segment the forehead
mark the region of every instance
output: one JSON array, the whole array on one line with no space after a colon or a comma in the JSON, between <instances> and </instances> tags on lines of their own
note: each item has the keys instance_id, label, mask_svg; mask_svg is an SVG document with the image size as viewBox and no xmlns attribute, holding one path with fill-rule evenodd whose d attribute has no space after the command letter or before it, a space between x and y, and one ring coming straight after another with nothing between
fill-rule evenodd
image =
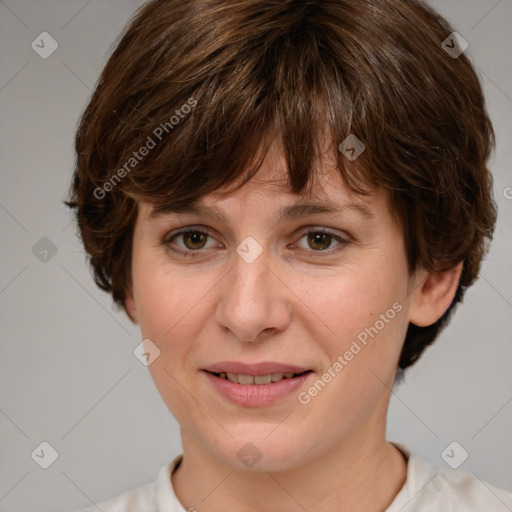
<instances>
[{"instance_id":1,"label":"forehead","mask_svg":"<svg viewBox=\"0 0 512 512\"><path fill-rule=\"evenodd\" d=\"M231 198L238 197L242 206L249 196L258 196L266 200L272 199L272 204L280 205L304 201L334 205L338 204L359 207L363 213L369 214L373 208L379 208L379 203L385 203L384 194L377 190L369 191L364 196L353 191L345 182L336 166L337 162L331 157L327 151L320 157L314 170L311 182L311 186L306 188L298 194L293 192L289 183L289 174L284 156L279 146L273 144L255 175L240 188L234 191L232 184L219 189L212 193L202 197L199 202L206 203L224 202Z\"/></svg>"},{"instance_id":2,"label":"forehead","mask_svg":"<svg viewBox=\"0 0 512 512\"><path fill-rule=\"evenodd\" d=\"M334 213L355 214L369 221L387 215L387 203L382 193L375 191L363 196L352 191L345 183L333 160L324 155L318 162L310 187L299 193L294 193L289 184L289 178L285 158L275 144L269 151L255 175L248 181L237 188L238 182L227 185L201 197L192 202L154 205L147 210L150 219L171 213L191 214L214 217L223 222L227 222L227 218L234 210L237 217L248 215L252 217L256 212L275 217L281 220L298 218L321 213Z\"/></svg>"}]
</instances>

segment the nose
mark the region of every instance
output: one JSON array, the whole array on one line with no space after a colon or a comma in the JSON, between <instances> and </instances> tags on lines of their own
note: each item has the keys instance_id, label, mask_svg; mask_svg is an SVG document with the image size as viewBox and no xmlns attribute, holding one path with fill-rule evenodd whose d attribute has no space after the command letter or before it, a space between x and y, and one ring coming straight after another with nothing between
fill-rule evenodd
<instances>
[{"instance_id":1,"label":"nose","mask_svg":"<svg viewBox=\"0 0 512 512\"><path fill-rule=\"evenodd\" d=\"M290 294L289 290L277 276L269 260L268 251L265 249L256 260L249 263L236 253L232 269L222 281L221 298L217 306L216 315L217 322L222 328L227 329L239 340L245 342L255 342L263 340L285 330L290 322L291 310Z\"/></svg>"}]
</instances>

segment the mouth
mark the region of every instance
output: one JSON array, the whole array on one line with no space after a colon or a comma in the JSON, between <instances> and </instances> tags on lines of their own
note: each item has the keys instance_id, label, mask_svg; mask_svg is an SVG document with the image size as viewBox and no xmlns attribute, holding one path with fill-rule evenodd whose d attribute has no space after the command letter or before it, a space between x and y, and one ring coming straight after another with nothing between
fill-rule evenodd
<instances>
[{"instance_id":1,"label":"mouth","mask_svg":"<svg viewBox=\"0 0 512 512\"><path fill-rule=\"evenodd\" d=\"M312 372L310 369L300 373L286 372L279 372L263 375L256 375L238 374L227 372L210 372L206 370L209 373L221 379L227 380L235 384L250 385L266 385L288 379L292 379Z\"/></svg>"},{"instance_id":2,"label":"mouth","mask_svg":"<svg viewBox=\"0 0 512 512\"><path fill-rule=\"evenodd\" d=\"M286 397L292 396L314 373L313 369L277 363L268 363L246 364L235 362L223 362L206 368L201 371L208 379L212 388L224 399L239 406L250 407L264 406L279 402Z\"/></svg>"}]
</instances>

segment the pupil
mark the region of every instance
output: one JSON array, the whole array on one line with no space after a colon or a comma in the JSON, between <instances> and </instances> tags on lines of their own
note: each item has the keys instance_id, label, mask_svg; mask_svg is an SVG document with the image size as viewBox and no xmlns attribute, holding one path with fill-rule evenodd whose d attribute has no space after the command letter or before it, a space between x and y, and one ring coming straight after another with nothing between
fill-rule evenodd
<instances>
[{"instance_id":1,"label":"pupil","mask_svg":"<svg viewBox=\"0 0 512 512\"><path fill-rule=\"evenodd\" d=\"M191 241L192 248L198 248L198 247L195 246L198 244L200 245L199 249L201 247L204 245L204 241L205 235L201 233L196 232L194 233L188 233L186 237L185 236L185 240L189 239L189 241Z\"/></svg>"},{"instance_id":2,"label":"pupil","mask_svg":"<svg viewBox=\"0 0 512 512\"><path fill-rule=\"evenodd\" d=\"M325 249L329 247L330 243L330 235L325 233L313 233L315 234L308 236L308 240L312 248L321 249ZM317 243L318 245L319 243L320 247L318 247Z\"/></svg>"}]
</instances>

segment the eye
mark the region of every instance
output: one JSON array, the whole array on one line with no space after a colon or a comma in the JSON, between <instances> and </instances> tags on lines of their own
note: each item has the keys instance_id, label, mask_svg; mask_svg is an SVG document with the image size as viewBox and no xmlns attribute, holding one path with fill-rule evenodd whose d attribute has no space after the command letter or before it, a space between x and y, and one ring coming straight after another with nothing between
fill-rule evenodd
<instances>
[{"instance_id":1,"label":"eye","mask_svg":"<svg viewBox=\"0 0 512 512\"><path fill-rule=\"evenodd\" d=\"M347 245L349 241L338 235L323 228L320 229L310 230L303 233L300 240L305 239L308 246L310 248L315 252L325 252L332 247L332 242L337 242L337 246L342 245Z\"/></svg>"},{"instance_id":2,"label":"eye","mask_svg":"<svg viewBox=\"0 0 512 512\"><path fill-rule=\"evenodd\" d=\"M173 252L186 257L196 257L202 255L206 249L212 248L220 246L207 231L198 228L188 227L168 235L162 242L163 245ZM306 240L307 247L299 243L298 246L311 252L319 253L324 252L330 253L337 251L336 247L341 246L348 245L350 241L324 228L320 228L314 229L310 228L301 234L299 241ZM208 238L213 239L208 247ZM292 243L291 248L294 248Z\"/></svg>"},{"instance_id":3,"label":"eye","mask_svg":"<svg viewBox=\"0 0 512 512\"><path fill-rule=\"evenodd\" d=\"M195 228L187 228L171 234L164 239L162 243L174 252L187 256L194 257L199 255L202 249L207 249L207 239L212 237L210 235L207 231ZM219 244L215 244L209 247L214 247ZM177 241L182 240L180 245Z\"/></svg>"}]
</instances>

